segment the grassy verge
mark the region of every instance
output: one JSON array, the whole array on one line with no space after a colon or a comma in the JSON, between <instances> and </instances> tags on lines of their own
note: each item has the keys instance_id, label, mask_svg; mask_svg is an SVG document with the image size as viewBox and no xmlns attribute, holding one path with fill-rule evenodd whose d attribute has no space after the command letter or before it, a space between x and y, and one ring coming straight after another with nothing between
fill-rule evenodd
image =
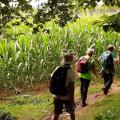
<instances>
[{"instance_id":1,"label":"grassy verge","mask_svg":"<svg viewBox=\"0 0 120 120\"><path fill-rule=\"evenodd\" d=\"M19 96L14 96L9 98L8 97L9 101L8 103L3 103L0 105L0 109L3 110L7 111L11 113L13 113L11 114L19 119L17 120L42 120L43 117L47 114L52 111L52 99L51 95L47 94L40 96L27 95Z\"/></svg>"},{"instance_id":2,"label":"grassy verge","mask_svg":"<svg viewBox=\"0 0 120 120\"><path fill-rule=\"evenodd\" d=\"M120 113L119 115L120 107L120 94L118 94L114 95L108 96L103 100L102 101L90 106L87 108L87 112L83 113L82 115L78 115L78 116L77 120L120 120Z\"/></svg>"}]
</instances>

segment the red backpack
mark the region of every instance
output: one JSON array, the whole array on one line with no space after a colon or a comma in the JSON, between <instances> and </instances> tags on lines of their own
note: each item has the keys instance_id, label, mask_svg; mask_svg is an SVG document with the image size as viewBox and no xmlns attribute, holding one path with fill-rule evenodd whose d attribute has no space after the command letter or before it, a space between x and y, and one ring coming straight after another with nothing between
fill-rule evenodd
<instances>
[{"instance_id":1,"label":"red backpack","mask_svg":"<svg viewBox=\"0 0 120 120\"><path fill-rule=\"evenodd\" d=\"M80 58L77 62L75 66L76 67L76 71L80 73L87 73L89 71L88 66L88 58L87 60L84 56Z\"/></svg>"}]
</instances>

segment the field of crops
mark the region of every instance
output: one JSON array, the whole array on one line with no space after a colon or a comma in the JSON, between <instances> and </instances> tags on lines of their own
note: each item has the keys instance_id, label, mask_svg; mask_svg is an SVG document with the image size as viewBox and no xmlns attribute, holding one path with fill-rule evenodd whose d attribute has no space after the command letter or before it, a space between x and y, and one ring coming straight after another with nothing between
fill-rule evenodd
<instances>
[{"instance_id":1,"label":"field of crops","mask_svg":"<svg viewBox=\"0 0 120 120\"><path fill-rule=\"evenodd\" d=\"M66 51L70 51L75 52L76 56L79 57L85 53L87 49L88 48L92 45L95 44L95 58L99 57L100 54L105 50L107 45L109 44L113 44L115 46L117 55L119 53L120 39L120 34L115 32L111 31L105 33L101 27L94 26L92 25L92 21L98 19L98 16L92 16L90 19L89 16L84 16L79 19L75 22L70 22L63 28L59 27L54 21L49 22L44 25L42 29L38 28L39 32L35 33L35 34L32 32L34 28L32 28L19 20L20 19L15 19L11 22L7 24L5 29L4 30L4 34L0 39L0 85L4 87L13 87L17 85L29 84L34 85L32 84L37 83L42 81L49 80L50 75L53 69L60 63L61 53ZM31 18L28 18L28 20L31 24L33 22ZM21 24L12 26L14 25L13 24L17 22ZM97 64L99 69L99 64Z\"/></svg>"}]
</instances>

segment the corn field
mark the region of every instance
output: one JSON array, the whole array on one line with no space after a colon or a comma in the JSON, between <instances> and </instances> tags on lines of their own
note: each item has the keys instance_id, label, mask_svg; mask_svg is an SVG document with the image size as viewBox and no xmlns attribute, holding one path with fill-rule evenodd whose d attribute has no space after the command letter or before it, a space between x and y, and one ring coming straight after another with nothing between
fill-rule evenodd
<instances>
[{"instance_id":1,"label":"corn field","mask_svg":"<svg viewBox=\"0 0 120 120\"><path fill-rule=\"evenodd\" d=\"M32 85L36 83L38 83L42 81L49 80L50 76L51 73L56 66L60 64L61 53L65 51L70 51L75 52L76 56L79 57L85 54L87 49L88 48L92 45L94 44L95 46L95 58L97 59L100 55L106 48L107 44L113 44L115 47L116 54L120 53L119 52L120 42L120 34L113 31L110 31L105 33L101 27L94 26L92 25L92 21L99 18L96 16L94 16L89 19L89 17L85 16L86 17L82 17L75 22L70 22L63 28L59 27L54 21L49 22L44 25L42 29L38 27L39 31L37 34L32 33L32 28L28 26L21 22L20 25L16 26L12 26L12 22L19 21L19 19L14 19L14 21L10 22L5 26L7 26L4 30L4 35L0 37L0 85L3 87L13 87L19 85L28 85L28 84ZM98 61L96 61L98 70L100 69L100 65L99 65ZM49 33L45 31L42 30L45 29L49 30ZM120 66L118 63L117 68L120 68ZM32 24L32 19L31 22Z\"/></svg>"}]
</instances>

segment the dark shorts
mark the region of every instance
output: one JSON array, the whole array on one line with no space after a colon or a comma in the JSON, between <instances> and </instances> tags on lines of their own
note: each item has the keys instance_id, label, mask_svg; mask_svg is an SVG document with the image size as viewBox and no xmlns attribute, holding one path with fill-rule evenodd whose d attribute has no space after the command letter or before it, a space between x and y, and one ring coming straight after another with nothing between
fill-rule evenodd
<instances>
[{"instance_id":1,"label":"dark shorts","mask_svg":"<svg viewBox=\"0 0 120 120\"><path fill-rule=\"evenodd\" d=\"M74 103L73 103L68 100L62 100L55 98L54 101L54 113L57 114L61 114L64 106L66 110L68 113L73 113L75 111L75 107Z\"/></svg>"}]
</instances>

